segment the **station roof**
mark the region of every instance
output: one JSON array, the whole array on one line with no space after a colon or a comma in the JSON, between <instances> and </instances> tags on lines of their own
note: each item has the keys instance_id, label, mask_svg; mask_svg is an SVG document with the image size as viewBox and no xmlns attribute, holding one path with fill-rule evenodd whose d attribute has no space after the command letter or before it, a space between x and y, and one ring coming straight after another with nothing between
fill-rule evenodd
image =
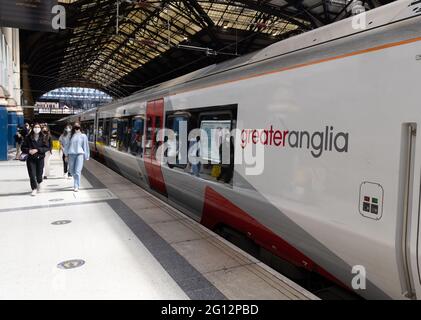
<instances>
[{"instance_id":1,"label":"station roof","mask_svg":"<svg viewBox=\"0 0 421 320\"><path fill-rule=\"evenodd\" d=\"M48 33L25 31L21 31L21 62L27 67L31 89L35 99L53 89L72 86L97 88L117 98L123 97L146 87L174 78L205 66L254 51L291 36L337 21L350 15L348 10L350 2L346 0L167 0L160 1L146 0L119 0L118 13L119 18L117 24L117 0L58 0L66 9L66 30ZM393 1L387 0L366 0L362 1L367 9L373 8Z\"/></svg>"}]
</instances>

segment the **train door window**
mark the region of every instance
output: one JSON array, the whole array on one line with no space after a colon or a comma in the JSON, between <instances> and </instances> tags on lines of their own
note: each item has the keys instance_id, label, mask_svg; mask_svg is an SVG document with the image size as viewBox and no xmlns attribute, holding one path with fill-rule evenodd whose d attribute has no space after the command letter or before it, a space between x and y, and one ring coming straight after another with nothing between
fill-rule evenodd
<instances>
[{"instance_id":1,"label":"train door window","mask_svg":"<svg viewBox=\"0 0 421 320\"><path fill-rule=\"evenodd\" d=\"M146 133L144 151L144 156L150 157L152 151L153 127L153 117L148 115L146 120L147 124L146 129Z\"/></svg>"},{"instance_id":2,"label":"train door window","mask_svg":"<svg viewBox=\"0 0 421 320\"><path fill-rule=\"evenodd\" d=\"M143 149L142 142L144 127L144 117L142 116L137 116L131 120L131 129L130 144L129 149L130 147L130 153L133 155L142 157L143 153Z\"/></svg>"},{"instance_id":3,"label":"train door window","mask_svg":"<svg viewBox=\"0 0 421 320\"><path fill-rule=\"evenodd\" d=\"M159 147L162 143L162 139L158 136L160 133L161 125L162 121L162 117L155 114L153 124L154 130L153 128L152 145L152 152L153 159L156 159L157 153L157 151Z\"/></svg>"}]
</instances>

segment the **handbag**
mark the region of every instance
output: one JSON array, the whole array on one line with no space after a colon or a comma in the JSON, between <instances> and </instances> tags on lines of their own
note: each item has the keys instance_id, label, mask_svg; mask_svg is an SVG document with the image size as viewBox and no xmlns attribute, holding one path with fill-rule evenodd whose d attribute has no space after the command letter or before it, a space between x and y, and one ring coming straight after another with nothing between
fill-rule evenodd
<instances>
[{"instance_id":1,"label":"handbag","mask_svg":"<svg viewBox=\"0 0 421 320\"><path fill-rule=\"evenodd\" d=\"M19 157L19 160L22 161L26 161L28 157L28 154L24 153L21 153Z\"/></svg>"}]
</instances>

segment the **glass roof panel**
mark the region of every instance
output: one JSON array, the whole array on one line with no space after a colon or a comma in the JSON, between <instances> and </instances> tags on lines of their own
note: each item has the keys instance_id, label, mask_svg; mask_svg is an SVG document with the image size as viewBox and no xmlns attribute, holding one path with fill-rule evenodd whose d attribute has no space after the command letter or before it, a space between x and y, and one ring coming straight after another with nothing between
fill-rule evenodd
<instances>
[{"instance_id":1,"label":"glass roof panel","mask_svg":"<svg viewBox=\"0 0 421 320\"><path fill-rule=\"evenodd\" d=\"M76 27L72 30L73 34L66 49L60 73L66 74L69 64L80 65L80 74L83 79L101 81L101 86L108 86L178 45L191 39L209 25L210 20L221 32L225 29L248 30L266 35L276 36L288 31L295 30L297 26L276 16L251 9L239 1L225 1L221 0L207 1L196 1L196 8L193 1L187 3L183 0L167 2L164 8L159 6L160 1L147 1L143 5L128 4L121 1L120 5L119 28L117 33L116 26L115 1L107 0L99 0L81 4L79 9L82 14L79 20L74 23ZM71 4L78 1L62 0L61 3Z\"/></svg>"}]
</instances>

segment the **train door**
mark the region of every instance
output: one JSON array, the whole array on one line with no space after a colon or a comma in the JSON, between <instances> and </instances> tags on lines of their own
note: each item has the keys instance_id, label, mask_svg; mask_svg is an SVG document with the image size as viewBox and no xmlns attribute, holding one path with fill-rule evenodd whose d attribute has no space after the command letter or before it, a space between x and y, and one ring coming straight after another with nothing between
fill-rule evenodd
<instances>
[{"instance_id":1,"label":"train door","mask_svg":"<svg viewBox=\"0 0 421 320\"><path fill-rule=\"evenodd\" d=\"M158 100L147 102L146 115L145 145L144 152L144 161L150 185L151 188L165 195L167 194L164 180L159 159L157 159L157 151L160 144L157 138L158 132L163 129L164 121L164 99Z\"/></svg>"},{"instance_id":2,"label":"train door","mask_svg":"<svg viewBox=\"0 0 421 320\"><path fill-rule=\"evenodd\" d=\"M419 187L420 187L416 177L419 177L419 159L417 159L417 143L419 148L420 143L417 137L417 123L406 123L402 125L401 171L400 185L399 189L401 194L400 209L400 221L398 221L398 233L397 244L399 263L402 292L405 297L412 299L419 298L420 282L419 266L417 266L419 251L419 247L417 244L417 239L419 215L419 198L420 194Z\"/></svg>"}]
</instances>

